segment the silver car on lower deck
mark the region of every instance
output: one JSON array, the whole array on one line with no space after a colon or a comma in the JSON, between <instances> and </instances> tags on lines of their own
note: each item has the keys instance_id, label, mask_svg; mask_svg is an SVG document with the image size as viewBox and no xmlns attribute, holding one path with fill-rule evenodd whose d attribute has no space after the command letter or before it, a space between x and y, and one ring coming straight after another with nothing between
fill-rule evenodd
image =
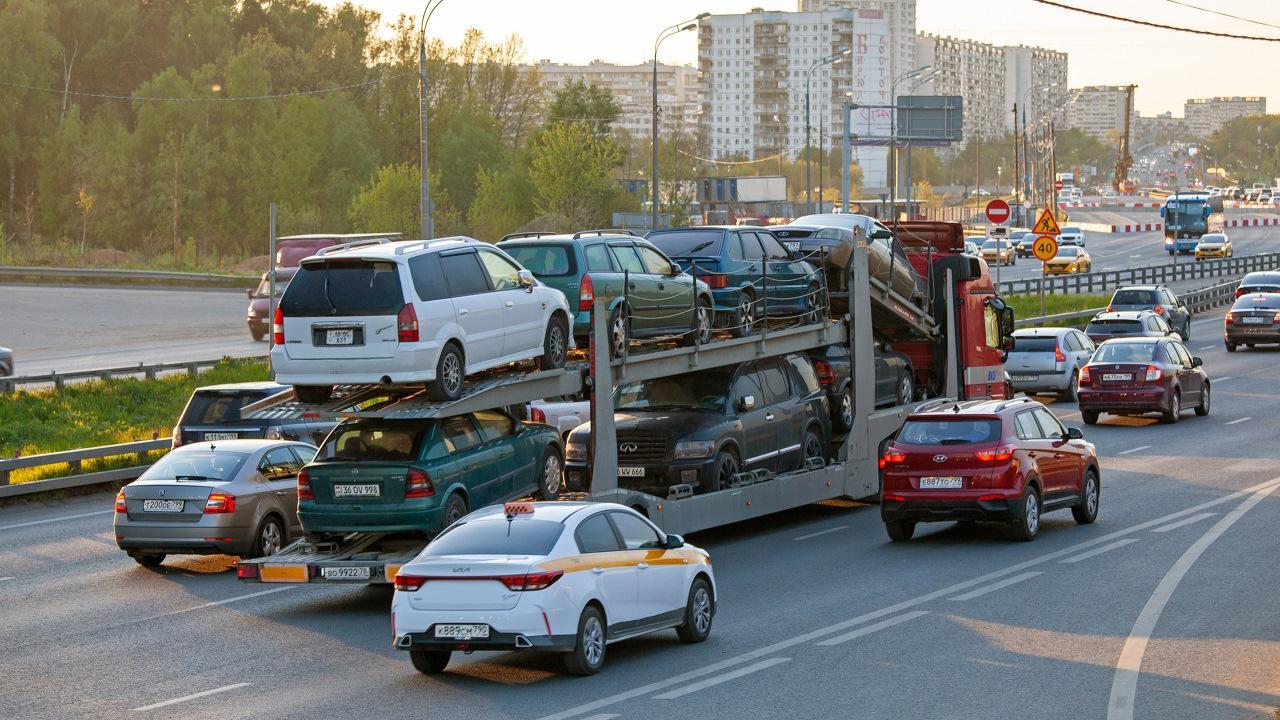
<instances>
[{"instance_id":1,"label":"silver car on lower deck","mask_svg":"<svg viewBox=\"0 0 1280 720\"><path fill-rule=\"evenodd\" d=\"M114 528L117 545L142 566L158 566L168 554L224 554L257 557L274 554L302 531L297 518L297 473L317 454L314 445L293 441L245 439L195 443L176 448L149 468L139 479L123 487L116 496Z\"/></svg>"},{"instance_id":2,"label":"silver car on lower deck","mask_svg":"<svg viewBox=\"0 0 1280 720\"><path fill-rule=\"evenodd\" d=\"M1014 390L1031 394L1054 392L1067 400L1074 401L1078 384L1078 373L1097 347L1083 332L1070 328L1032 328L1016 330L1013 335L1014 347L1008 354L1005 365Z\"/></svg>"}]
</instances>

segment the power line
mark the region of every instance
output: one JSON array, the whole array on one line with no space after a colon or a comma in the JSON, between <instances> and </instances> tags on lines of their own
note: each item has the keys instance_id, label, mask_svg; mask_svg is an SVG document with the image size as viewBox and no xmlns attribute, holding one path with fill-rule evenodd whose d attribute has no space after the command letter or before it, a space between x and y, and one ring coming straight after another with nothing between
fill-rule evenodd
<instances>
[{"instance_id":1,"label":"power line","mask_svg":"<svg viewBox=\"0 0 1280 720\"><path fill-rule=\"evenodd\" d=\"M1203 30L1163 24L1110 14L1064 4L1050 0L1032 0L1038 3L1083 14L1154 28L1208 36L1257 41L1274 42L1280 42L1280 38L1274 37L1252 36Z\"/></svg>"},{"instance_id":2,"label":"power line","mask_svg":"<svg viewBox=\"0 0 1280 720\"><path fill-rule=\"evenodd\" d=\"M1165 0L1169 3L1224 17L1272 28L1280 29L1280 25L1273 24L1259 20L1253 19L1203 7L1179 0Z\"/></svg>"},{"instance_id":3,"label":"power line","mask_svg":"<svg viewBox=\"0 0 1280 720\"><path fill-rule=\"evenodd\" d=\"M276 94L252 96L206 97L165 97L129 96L73 91L67 91L51 88L1 81L0 86L50 94L110 100L201 103L210 102L232 102L280 99L299 96L318 95L383 84L404 77L417 76L417 72L407 72L374 80L330 88L300 91Z\"/></svg>"}]
</instances>

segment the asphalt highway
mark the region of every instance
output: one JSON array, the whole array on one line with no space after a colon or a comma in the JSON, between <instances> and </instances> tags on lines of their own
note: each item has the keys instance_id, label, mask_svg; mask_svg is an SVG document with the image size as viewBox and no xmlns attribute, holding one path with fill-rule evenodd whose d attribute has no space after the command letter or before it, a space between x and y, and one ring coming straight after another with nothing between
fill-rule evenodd
<instances>
[{"instance_id":1,"label":"asphalt highway","mask_svg":"<svg viewBox=\"0 0 1280 720\"><path fill-rule=\"evenodd\" d=\"M709 642L682 646L671 632L610 646L605 671L588 679L565 677L553 656L490 652L458 657L442 677L422 677L390 643L389 591L380 588L249 585L236 582L229 557L172 558L156 571L140 568L114 547L110 493L0 510L0 624L5 670L0 675L0 718L365 718L405 717L546 720L824 718L1271 718L1280 702L1280 564L1280 495L1274 423L1280 350L1224 353L1220 312L1197 319L1193 350L1213 379L1213 409L1206 419L1187 414L1178 425L1111 418L1084 430L1103 458L1101 512L1097 524L1078 527L1065 510L1048 515L1035 543L1010 542L1000 526L925 524L911 543L890 544L874 506L829 502L688 537L712 552L722 598ZM1081 425L1075 405L1053 401L1049 407L1070 425Z\"/></svg>"}]
</instances>

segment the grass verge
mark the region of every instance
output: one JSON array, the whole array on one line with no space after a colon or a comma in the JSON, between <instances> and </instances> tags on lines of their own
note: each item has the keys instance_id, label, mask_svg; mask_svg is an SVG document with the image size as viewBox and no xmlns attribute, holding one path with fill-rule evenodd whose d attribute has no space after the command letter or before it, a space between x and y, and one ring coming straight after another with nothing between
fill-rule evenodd
<instances>
[{"instance_id":1,"label":"grass verge","mask_svg":"<svg viewBox=\"0 0 1280 720\"><path fill-rule=\"evenodd\" d=\"M1110 294L1046 294L1044 298L1045 306L1042 314L1039 295L1035 294L1018 295L1002 296L1003 300L1014 308L1016 318L1020 319L1073 312L1106 307L1110 299Z\"/></svg>"},{"instance_id":2,"label":"grass verge","mask_svg":"<svg viewBox=\"0 0 1280 720\"><path fill-rule=\"evenodd\" d=\"M0 457L22 456L168 436L193 389L199 386L269 379L268 365L260 361L227 359L195 376L181 374L151 380L124 378L70 384L61 390L47 389L0 395ZM48 466L12 472L11 482L15 483L66 475L66 466ZM132 455L82 463L82 473L130 466L138 462Z\"/></svg>"}]
</instances>

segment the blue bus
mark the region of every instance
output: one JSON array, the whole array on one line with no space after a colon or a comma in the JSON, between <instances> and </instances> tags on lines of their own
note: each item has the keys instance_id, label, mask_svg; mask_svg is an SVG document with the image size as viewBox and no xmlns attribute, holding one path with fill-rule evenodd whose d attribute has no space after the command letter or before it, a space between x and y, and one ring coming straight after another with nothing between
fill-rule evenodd
<instances>
[{"instance_id":1,"label":"blue bus","mask_svg":"<svg viewBox=\"0 0 1280 720\"><path fill-rule=\"evenodd\" d=\"M1203 234L1223 232L1225 221L1223 210L1223 200L1221 196L1210 196L1204 193L1177 193L1168 197L1165 203L1160 209L1160 214L1164 221L1164 239L1165 249L1169 255L1194 253L1200 238Z\"/></svg>"}]
</instances>

